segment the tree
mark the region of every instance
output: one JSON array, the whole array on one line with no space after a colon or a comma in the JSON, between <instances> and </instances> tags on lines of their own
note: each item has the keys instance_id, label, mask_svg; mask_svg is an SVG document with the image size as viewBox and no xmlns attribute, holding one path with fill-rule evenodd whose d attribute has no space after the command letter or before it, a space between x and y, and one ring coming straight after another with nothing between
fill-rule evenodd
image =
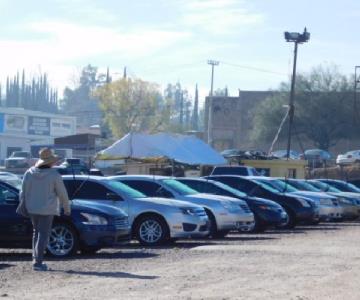
<instances>
[{"instance_id":1,"label":"tree","mask_svg":"<svg viewBox=\"0 0 360 300\"><path fill-rule=\"evenodd\" d=\"M109 126L114 137L119 138L125 134L132 131L142 131L155 132L160 130L164 130L169 123L171 113L170 102L165 101L161 95L156 84L137 79L131 79L123 78L98 88L94 94L99 100L99 104L104 116L105 123Z\"/></svg>"},{"instance_id":2,"label":"tree","mask_svg":"<svg viewBox=\"0 0 360 300\"><path fill-rule=\"evenodd\" d=\"M326 150L335 145L340 139L352 137L356 133L353 126L354 113L353 109L353 81L345 76L340 74L336 66L327 66L314 67L309 74L298 74L296 80L294 129L293 132L313 142L316 147ZM288 104L290 83L282 83L280 87L280 91L264 101L256 108L253 126L252 136L255 141L271 141L274 137L283 117L286 112L284 106ZM288 124L286 123L280 135L279 139L284 140L287 134Z\"/></svg>"}]
</instances>

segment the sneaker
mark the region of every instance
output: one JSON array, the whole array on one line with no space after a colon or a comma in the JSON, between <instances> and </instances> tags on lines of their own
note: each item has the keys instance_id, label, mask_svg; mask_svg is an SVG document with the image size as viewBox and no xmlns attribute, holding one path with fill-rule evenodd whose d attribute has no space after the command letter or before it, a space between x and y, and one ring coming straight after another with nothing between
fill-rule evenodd
<instances>
[{"instance_id":1,"label":"sneaker","mask_svg":"<svg viewBox=\"0 0 360 300\"><path fill-rule=\"evenodd\" d=\"M34 264L33 266L33 270L36 271L47 271L48 269L47 265L42 263L40 264Z\"/></svg>"}]
</instances>

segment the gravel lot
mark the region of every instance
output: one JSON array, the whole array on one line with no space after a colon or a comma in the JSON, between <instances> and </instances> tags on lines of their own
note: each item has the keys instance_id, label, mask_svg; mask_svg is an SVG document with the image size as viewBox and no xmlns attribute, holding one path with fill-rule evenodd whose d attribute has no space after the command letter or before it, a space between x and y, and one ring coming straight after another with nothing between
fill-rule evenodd
<instances>
[{"instance_id":1,"label":"gravel lot","mask_svg":"<svg viewBox=\"0 0 360 300\"><path fill-rule=\"evenodd\" d=\"M48 272L35 272L31 270L31 256L29 250L16 250L0 249L0 297L6 299L198 299L348 299L360 299L360 222L349 222L348 223L322 224L313 227L305 226L292 231L272 231L262 234L232 234L221 240L181 240L173 246L157 248L142 248L136 243L117 249L106 249L93 256L81 256L63 261L52 260L47 263L52 269Z\"/></svg>"}]
</instances>

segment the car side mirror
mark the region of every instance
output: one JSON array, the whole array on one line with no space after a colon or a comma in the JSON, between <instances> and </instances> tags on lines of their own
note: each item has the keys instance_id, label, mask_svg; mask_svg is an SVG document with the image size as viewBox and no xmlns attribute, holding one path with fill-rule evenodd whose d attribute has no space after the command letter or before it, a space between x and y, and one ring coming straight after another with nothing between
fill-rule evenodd
<instances>
[{"instance_id":1,"label":"car side mirror","mask_svg":"<svg viewBox=\"0 0 360 300\"><path fill-rule=\"evenodd\" d=\"M108 192L106 195L107 200L121 201L123 200L121 196L117 194L112 192Z\"/></svg>"}]
</instances>

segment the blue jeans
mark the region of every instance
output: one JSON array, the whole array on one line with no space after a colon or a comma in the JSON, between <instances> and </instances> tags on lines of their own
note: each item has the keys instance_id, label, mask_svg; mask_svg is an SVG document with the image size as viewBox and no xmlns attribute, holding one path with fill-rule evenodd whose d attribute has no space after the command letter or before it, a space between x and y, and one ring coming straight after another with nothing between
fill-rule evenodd
<instances>
[{"instance_id":1,"label":"blue jeans","mask_svg":"<svg viewBox=\"0 0 360 300\"><path fill-rule=\"evenodd\" d=\"M33 227L32 251L33 264L42 264L45 250L48 244L52 226L54 215L30 215L31 220Z\"/></svg>"}]
</instances>

